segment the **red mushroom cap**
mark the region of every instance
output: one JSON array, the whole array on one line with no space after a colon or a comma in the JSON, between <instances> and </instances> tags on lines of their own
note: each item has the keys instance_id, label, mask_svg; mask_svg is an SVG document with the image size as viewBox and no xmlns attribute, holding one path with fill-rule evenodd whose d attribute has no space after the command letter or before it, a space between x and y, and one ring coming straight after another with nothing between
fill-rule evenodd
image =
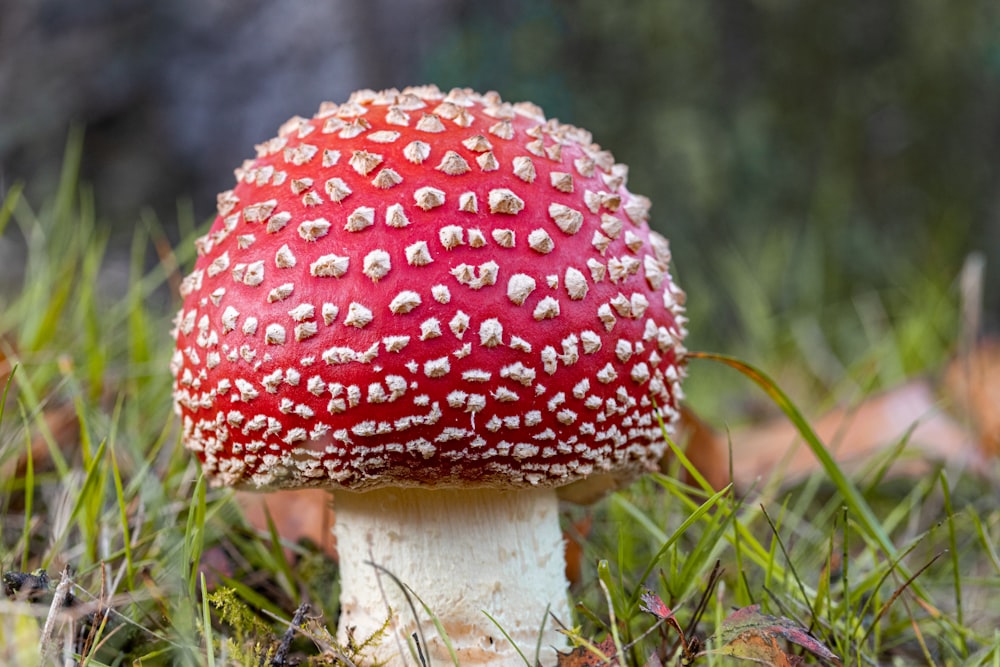
<instances>
[{"instance_id":1,"label":"red mushroom cap","mask_svg":"<svg viewBox=\"0 0 1000 667\"><path fill-rule=\"evenodd\" d=\"M292 118L236 172L237 186L219 195L217 220L197 244L199 259L182 286L183 306L176 319L175 406L182 418L183 439L216 483L262 487L332 486L357 490L387 486L555 486L596 473L652 468L666 447L658 418L672 426L683 374L684 296L670 278L668 241L647 227L649 200L625 189L627 168L593 143L589 132L545 118L536 105L503 103L497 94L421 87L403 90L356 92L345 105L324 104L313 118Z\"/></svg>"}]
</instances>

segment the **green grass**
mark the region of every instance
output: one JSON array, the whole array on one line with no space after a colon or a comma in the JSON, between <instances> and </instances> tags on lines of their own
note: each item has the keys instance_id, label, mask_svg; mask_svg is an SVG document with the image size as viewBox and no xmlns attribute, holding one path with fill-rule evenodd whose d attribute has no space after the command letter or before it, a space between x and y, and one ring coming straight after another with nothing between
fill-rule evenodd
<instances>
[{"instance_id":1,"label":"green grass","mask_svg":"<svg viewBox=\"0 0 1000 667\"><path fill-rule=\"evenodd\" d=\"M192 457L180 447L170 404L169 337L176 281L194 259L190 241L172 248L159 224L147 218L136 224L124 288L105 274L113 262L87 190L78 188L72 148L59 191L39 209L23 199L17 186L5 193L0 214L0 233L23 239L26 250L25 282L0 290L0 564L5 574L46 571L52 589L42 596L0 600L0 663L27 666L71 656L80 665L261 665L273 659L297 607L308 601L312 610L289 650L307 664L331 664L335 654L357 662L330 638L337 614L335 566L312 545L282 543L276 529L259 536L249 530L229 492L207 488ZM873 464L861 478L849 478L829 458L790 398L761 372L731 358L691 360L692 404L737 386L740 395L769 400L791 418L821 458L824 471L790 490L758 489L742 494L678 482L687 460L677 455L671 474L652 475L587 510L567 507L567 521L592 511L595 524L584 545L584 577L574 589L578 625L568 631L583 646L622 652L630 665L645 665L654 653L663 664L681 664L681 627L690 650L720 648L718 632L732 609L760 603L767 614L794 619L850 665L1000 665L1000 503L990 482L938 472L906 482L884 480L884 465ZM766 290L747 300L747 321L758 321L754 343L765 366L781 369L780 382L813 405L885 385L941 361L947 348L948 284L926 280L849 306L860 323L871 309L884 306L892 317L851 334L831 326L835 313L799 314L782 326L766 310ZM848 362L810 366L803 357L819 332L829 332L830 359ZM642 610L644 595L651 590L674 612L676 626ZM49 605L65 567L73 596L53 612ZM178 216L185 239L193 237L196 225L182 210ZM709 653L694 664L729 664ZM709 411L725 416L726 406L716 402Z\"/></svg>"}]
</instances>

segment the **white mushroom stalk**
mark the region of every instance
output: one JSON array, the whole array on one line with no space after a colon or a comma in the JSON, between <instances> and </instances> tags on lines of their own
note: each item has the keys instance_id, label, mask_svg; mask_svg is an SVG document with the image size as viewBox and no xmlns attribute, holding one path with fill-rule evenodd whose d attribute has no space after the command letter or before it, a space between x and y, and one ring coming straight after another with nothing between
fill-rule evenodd
<instances>
[{"instance_id":1,"label":"white mushroom stalk","mask_svg":"<svg viewBox=\"0 0 1000 667\"><path fill-rule=\"evenodd\" d=\"M386 633L366 657L392 666L419 665L417 643L430 664L453 664L452 656L428 609L442 626L460 665L524 665L517 649L534 665L536 656L543 666L556 663L555 647L564 651L567 642L554 619L570 625L562 532L559 527L556 493L551 489L500 491L493 489L384 489L363 493L336 493L336 533L342 580L339 642L360 644L385 626Z\"/></svg>"}]
</instances>

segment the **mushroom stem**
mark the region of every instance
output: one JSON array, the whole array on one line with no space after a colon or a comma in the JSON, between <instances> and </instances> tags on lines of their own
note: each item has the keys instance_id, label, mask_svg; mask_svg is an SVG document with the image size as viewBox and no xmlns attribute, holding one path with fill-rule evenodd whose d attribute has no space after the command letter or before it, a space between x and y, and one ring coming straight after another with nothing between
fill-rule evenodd
<instances>
[{"instance_id":1,"label":"mushroom stem","mask_svg":"<svg viewBox=\"0 0 1000 667\"><path fill-rule=\"evenodd\" d=\"M413 649L414 634L420 641L420 649L432 665L454 663L424 604L442 625L461 665L519 665L524 663L504 634L483 612L490 614L532 664L552 665L556 660L555 649L567 645L547 611L564 623L570 624L563 539L559 524L557 495L553 489L525 489L509 491L490 489L406 489L390 488L362 493L336 492L336 532L342 583L339 641L346 646L349 635L357 646L382 628L392 609L392 620L382 641L375 645L369 657L391 666L420 664ZM412 591L412 608L398 582Z\"/></svg>"}]
</instances>

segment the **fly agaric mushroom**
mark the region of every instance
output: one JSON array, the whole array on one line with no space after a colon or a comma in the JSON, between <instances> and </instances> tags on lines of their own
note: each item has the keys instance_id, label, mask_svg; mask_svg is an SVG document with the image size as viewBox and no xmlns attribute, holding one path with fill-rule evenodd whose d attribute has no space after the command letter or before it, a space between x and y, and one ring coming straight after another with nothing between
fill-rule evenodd
<instances>
[{"instance_id":1,"label":"fly agaric mushroom","mask_svg":"<svg viewBox=\"0 0 1000 667\"><path fill-rule=\"evenodd\" d=\"M313 118L294 117L236 171L237 185L218 197L218 218L197 244L197 266L182 284L183 305L176 319L175 406L182 419L183 440L213 483L263 490L324 486L335 490L337 539L343 583L339 639L360 643L391 621L373 656L393 664L407 663L408 643L421 636L432 659L451 659L419 601L408 605L403 583L437 616L462 665L519 661L504 633L530 654L540 635L545 663L564 642L545 612L570 623L556 487L631 478L655 467L666 446L660 424L674 425L684 369L684 296L669 276L669 243L647 226L649 200L626 190L626 170L584 130L546 118L533 103L505 104L497 94L426 87L354 93L345 104L324 103Z\"/></svg>"}]
</instances>

